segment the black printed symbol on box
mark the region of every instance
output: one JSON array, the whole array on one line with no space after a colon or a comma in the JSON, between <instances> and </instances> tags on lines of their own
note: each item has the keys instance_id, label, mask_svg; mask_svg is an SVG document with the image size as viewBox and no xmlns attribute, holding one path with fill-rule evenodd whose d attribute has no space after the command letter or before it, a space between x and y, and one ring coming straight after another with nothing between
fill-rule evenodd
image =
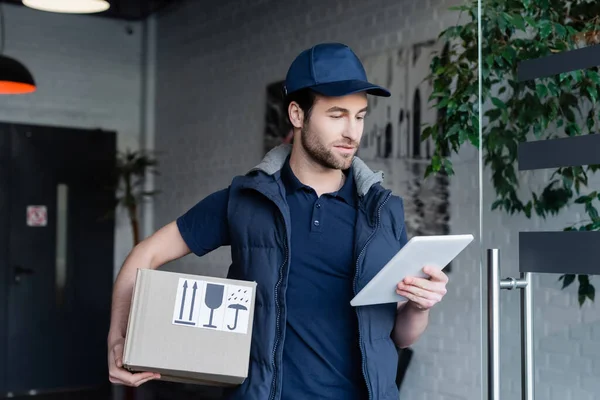
<instances>
[{"instance_id":1,"label":"black printed symbol on box","mask_svg":"<svg viewBox=\"0 0 600 400\"><path fill-rule=\"evenodd\" d=\"M238 326L238 320L240 316L240 311L248 311L247 305L249 301L248 294L248 289L242 289L242 288L235 290L237 288L233 288L230 295L228 297L228 301L229 303L228 308L235 310L233 325L229 324L227 326L229 330L234 331Z\"/></svg>"},{"instance_id":2,"label":"black printed symbol on box","mask_svg":"<svg viewBox=\"0 0 600 400\"><path fill-rule=\"evenodd\" d=\"M219 328L215 325L213 325L213 316L215 310L221 307L223 300L224 289L224 285L208 283L206 287L205 296L204 301L207 307L211 310L208 324L202 325L205 327L214 329Z\"/></svg>"},{"instance_id":3,"label":"black printed symbol on box","mask_svg":"<svg viewBox=\"0 0 600 400\"><path fill-rule=\"evenodd\" d=\"M194 307L195 303L196 295L198 288L197 282L194 282L193 286L191 287L192 291L191 301L189 305L189 313L188 318L184 321L184 310L187 304L186 299L188 292L188 282L189 281L185 280L182 287L183 288L180 302L179 307L179 313L178 318L173 322L177 324L190 325L194 326L195 322L193 321Z\"/></svg>"}]
</instances>

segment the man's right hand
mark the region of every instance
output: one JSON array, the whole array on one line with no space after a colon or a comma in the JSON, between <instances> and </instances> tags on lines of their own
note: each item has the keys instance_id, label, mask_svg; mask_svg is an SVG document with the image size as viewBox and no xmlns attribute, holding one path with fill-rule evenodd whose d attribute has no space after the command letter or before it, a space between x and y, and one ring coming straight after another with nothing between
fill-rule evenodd
<instances>
[{"instance_id":1,"label":"man's right hand","mask_svg":"<svg viewBox=\"0 0 600 400\"><path fill-rule=\"evenodd\" d=\"M148 268L155 269L166 263L189 254L190 250L183 239L175 221L165 226L135 246L126 259L114 283L112 302L111 321L107 340L108 348L108 366L110 382L130 386L138 386L150 380L160 378L160 375L151 372L131 373L123 368L123 361L124 339L126 331L131 303L132 294L138 268Z\"/></svg>"},{"instance_id":2,"label":"man's right hand","mask_svg":"<svg viewBox=\"0 0 600 400\"><path fill-rule=\"evenodd\" d=\"M114 283L110 327L108 331L108 366L109 380L113 383L131 386L138 386L151 380L160 378L159 374L148 372L132 373L123 368L123 347L125 343L125 334L129 317L129 310L138 267L155 269L169 262L185 256L191 252L180 233L175 220L160 229L134 247L125 260Z\"/></svg>"},{"instance_id":3,"label":"man's right hand","mask_svg":"<svg viewBox=\"0 0 600 400\"><path fill-rule=\"evenodd\" d=\"M116 384L124 384L122 385L137 387L151 380L160 378L160 374L149 372L131 373L123 368L123 361L122 361L124 345L124 338L121 337L110 344L109 347L108 361L109 367L109 382Z\"/></svg>"}]
</instances>

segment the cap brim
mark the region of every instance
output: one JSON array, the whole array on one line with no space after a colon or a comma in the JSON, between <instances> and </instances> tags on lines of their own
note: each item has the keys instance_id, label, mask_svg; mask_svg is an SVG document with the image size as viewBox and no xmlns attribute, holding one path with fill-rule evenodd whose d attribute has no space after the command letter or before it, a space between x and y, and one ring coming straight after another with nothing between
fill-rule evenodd
<instances>
[{"instance_id":1,"label":"cap brim","mask_svg":"<svg viewBox=\"0 0 600 400\"><path fill-rule=\"evenodd\" d=\"M360 92L365 92L368 94L381 97L390 97L391 95L389 91L377 85L365 81L353 80L343 81L320 84L321 85L312 86L311 89L325 96L332 97L339 97Z\"/></svg>"}]
</instances>

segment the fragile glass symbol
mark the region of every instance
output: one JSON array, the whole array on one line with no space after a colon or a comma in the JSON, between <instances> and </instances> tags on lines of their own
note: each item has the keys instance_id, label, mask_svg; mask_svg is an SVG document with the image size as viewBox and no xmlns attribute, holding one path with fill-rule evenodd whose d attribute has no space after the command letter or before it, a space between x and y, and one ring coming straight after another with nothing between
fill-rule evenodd
<instances>
[{"instance_id":1,"label":"fragile glass symbol","mask_svg":"<svg viewBox=\"0 0 600 400\"><path fill-rule=\"evenodd\" d=\"M212 323L214 310L218 308L222 305L224 289L224 285L218 285L209 283L206 288L205 301L206 306L211 309L209 323L202 326L209 328L218 328Z\"/></svg>"}]
</instances>

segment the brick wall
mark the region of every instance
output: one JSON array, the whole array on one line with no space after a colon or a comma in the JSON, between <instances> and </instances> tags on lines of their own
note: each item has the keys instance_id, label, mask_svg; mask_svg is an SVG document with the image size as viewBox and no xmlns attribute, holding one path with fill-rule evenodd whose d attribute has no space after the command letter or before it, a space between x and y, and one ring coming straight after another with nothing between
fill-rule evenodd
<instances>
[{"instance_id":1,"label":"brick wall","mask_svg":"<svg viewBox=\"0 0 600 400\"><path fill-rule=\"evenodd\" d=\"M294 2L265 0L252 2L223 1L206 6L198 2L188 2L185 7L163 16L158 21L157 41L156 116L156 148L162 152L162 176L157 179L157 188L164 192L156 201L156 228L170 222L206 195L227 185L234 174L242 173L259 161L262 154L266 85L284 77L288 66L298 52L319 41L341 41L347 43L363 58L403 45L430 38L432 33L456 22L456 15L445 12L457 0L338 0ZM559 229L576 218L574 210L546 222L507 216L489 211L493 193L488 173L480 180L477 173L478 153L466 148L455 160L456 175L450 182L451 230L456 233L473 232L482 245L472 245L455 263L446 300L432 311L429 329L414 347L415 353L401 395L404 400L483 399L481 362L485 322L483 276L480 261L486 247L501 248L503 277L517 275L517 234L520 230ZM600 354L594 350L600 334L600 313L596 305L588 305L579 310L575 287L561 292L556 276L535 276L535 350L537 399L590 399L600 397L600 383L595 377L600 371ZM502 399L520 399L518 292L502 292ZM174 263L169 268L223 276L230 261L228 249L221 249L201 259L191 256ZM534 186L548 179L542 173L523 175L524 186ZM483 221L479 217L479 188L484 190ZM479 238L480 222L484 233Z\"/></svg>"},{"instance_id":2,"label":"brick wall","mask_svg":"<svg viewBox=\"0 0 600 400\"><path fill-rule=\"evenodd\" d=\"M141 25L121 22L95 16L71 15L42 12L23 7L2 4L5 13L6 55L17 58L30 69L38 85L38 92L22 96L0 96L0 121L81 128L98 128L118 131L118 148L138 148L141 139L142 79L142 56ZM124 214L118 214L115 241L115 268L119 268L131 247L132 240L128 222ZM127 26L131 28L131 35L126 32Z\"/></svg>"}]
</instances>

